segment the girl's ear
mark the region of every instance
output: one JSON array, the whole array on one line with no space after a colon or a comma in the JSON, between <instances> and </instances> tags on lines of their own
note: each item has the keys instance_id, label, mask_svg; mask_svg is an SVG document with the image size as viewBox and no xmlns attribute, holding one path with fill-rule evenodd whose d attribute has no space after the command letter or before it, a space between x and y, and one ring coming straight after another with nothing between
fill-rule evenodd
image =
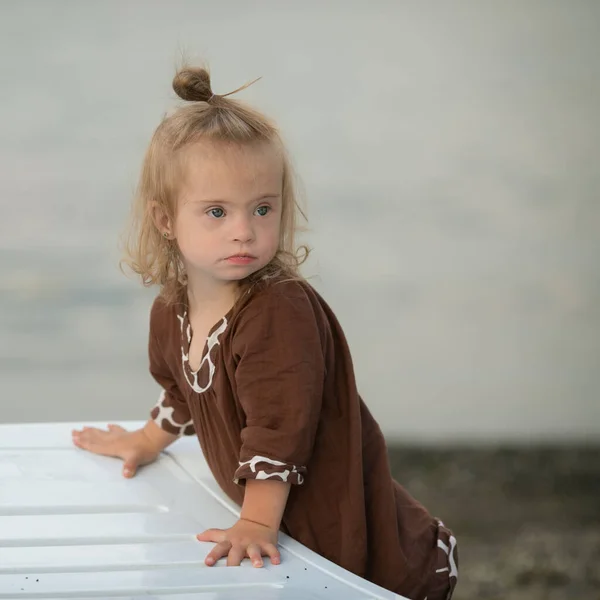
<instances>
[{"instance_id":1,"label":"girl's ear","mask_svg":"<svg viewBox=\"0 0 600 600\"><path fill-rule=\"evenodd\" d=\"M173 238L173 224L170 217L163 207L158 204L158 202L151 202L151 213L153 221L161 236L171 239Z\"/></svg>"}]
</instances>

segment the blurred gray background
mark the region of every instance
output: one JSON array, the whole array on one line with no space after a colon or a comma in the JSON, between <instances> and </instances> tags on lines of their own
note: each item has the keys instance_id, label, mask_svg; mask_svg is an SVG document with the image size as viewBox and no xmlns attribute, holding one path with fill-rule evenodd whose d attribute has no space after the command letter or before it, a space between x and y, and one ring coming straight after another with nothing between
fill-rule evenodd
<instances>
[{"instance_id":1,"label":"blurred gray background","mask_svg":"<svg viewBox=\"0 0 600 600\"><path fill-rule=\"evenodd\" d=\"M225 93L260 75L264 79L237 96L272 115L280 125L305 188L310 228L306 238L315 250L304 272L335 309L349 337L362 393L391 441L452 442L600 439L600 169L600 3L595 1L311 2L240 1L102 2L2 0L0 7L0 377L3 422L144 418L156 399L157 389L147 372L146 345L148 310L154 294L118 272L118 237L123 229L144 149L164 112L175 105L170 83L181 53L210 62L215 92Z\"/></svg>"}]
</instances>

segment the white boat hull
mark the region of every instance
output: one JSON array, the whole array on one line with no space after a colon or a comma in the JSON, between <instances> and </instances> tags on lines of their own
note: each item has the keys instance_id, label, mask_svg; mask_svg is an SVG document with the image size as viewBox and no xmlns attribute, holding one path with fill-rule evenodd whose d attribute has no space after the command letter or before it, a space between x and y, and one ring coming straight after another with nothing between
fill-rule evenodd
<instances>
[{"instance_id":1,"label":"white boat hull","mask_svg":"<svg viewBox=\"0 0 600 600\"><path fill-rule=\"evenodd\" d=\"M122 478L120 460L94 455L76 448L71 443L71 429L81 427L81 423L0 425L0 599L27 598L84 599L88 598L178 600L280 599L285 600L338 599L353 600L402 598L350 573L316 554L284 534L280 535L281 565L255 569L246 560L239 568L225 567L224 560L214 567L206 567L202 561L214 544L198 542L194 535L210 527L227 528L235 523L240 511L221 491L213 478L194 438L182 438L169 447L156 462L143 468L131 479ZM142 425L138 422L121 422L122 427L132 429ZM86 423L104 428L104 423Z\"/></svg>"}]
</instances>

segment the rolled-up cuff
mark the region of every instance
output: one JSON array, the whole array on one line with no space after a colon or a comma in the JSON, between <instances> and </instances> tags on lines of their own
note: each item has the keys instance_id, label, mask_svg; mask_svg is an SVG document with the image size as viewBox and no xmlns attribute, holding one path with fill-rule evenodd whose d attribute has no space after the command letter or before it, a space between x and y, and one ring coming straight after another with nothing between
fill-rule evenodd
<instances>
[{"instance_id":1,"label":"rolled-up cuff","mask_svg":"<svg viewBox=\"0 0 600 600\"><path fill-rule=\"evenodd\" d=\"M170 405L170 399L168 393L164 390L162 390L158 401L150 413L151 419L163 430L173 435L181 436L186 435L194 435L195 431L192 420L181 422L177 417L175 408Z\"/></svg>"},{"instance_id":2,"label":"rolled-up cuff","mask_svg":"<svg viewBox=\"0 0 600 600\"><path fill-rule=\"evenodd\" d=\"M247 461L239 463L239 467L234 474L234 483L239 484L248 479L264 480L268 479L277 480L295 485L302 485L304 481L304 475L306 472L306 467L293 465L293 464L258 455Z\"/></svg>"}]
</instances>

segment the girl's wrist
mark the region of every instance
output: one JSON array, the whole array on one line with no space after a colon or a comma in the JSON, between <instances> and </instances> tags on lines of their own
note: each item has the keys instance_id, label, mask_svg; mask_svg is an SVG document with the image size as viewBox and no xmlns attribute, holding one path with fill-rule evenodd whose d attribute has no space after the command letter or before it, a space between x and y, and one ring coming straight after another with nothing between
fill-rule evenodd
<instances>
[{"instance_id":1,"label":"girl's wrist","mask_svg":"<svg viewBox=\"0 0 600 600\"><path fill-rule=\"evenodd\" d=\"M147 447L147 449L158 454L164 450L169 445L176 440L178 436L169 433L161 429L154 421L150 419L143 428L135 432L138 436L139 440Z\"/></svg>"},{"instance_id":2,"label":"girl's wrist","mask_svg":"<svg viewBox=\"0 0 600 600\"><path fill-rule=\"evenodd\" d=\"M239 520L245 522L254 524L268 529L274 531L278 531L278 527L274 527L273 524L271 524L242 516L240 516Z\"/></svg>"}]
</instances>

